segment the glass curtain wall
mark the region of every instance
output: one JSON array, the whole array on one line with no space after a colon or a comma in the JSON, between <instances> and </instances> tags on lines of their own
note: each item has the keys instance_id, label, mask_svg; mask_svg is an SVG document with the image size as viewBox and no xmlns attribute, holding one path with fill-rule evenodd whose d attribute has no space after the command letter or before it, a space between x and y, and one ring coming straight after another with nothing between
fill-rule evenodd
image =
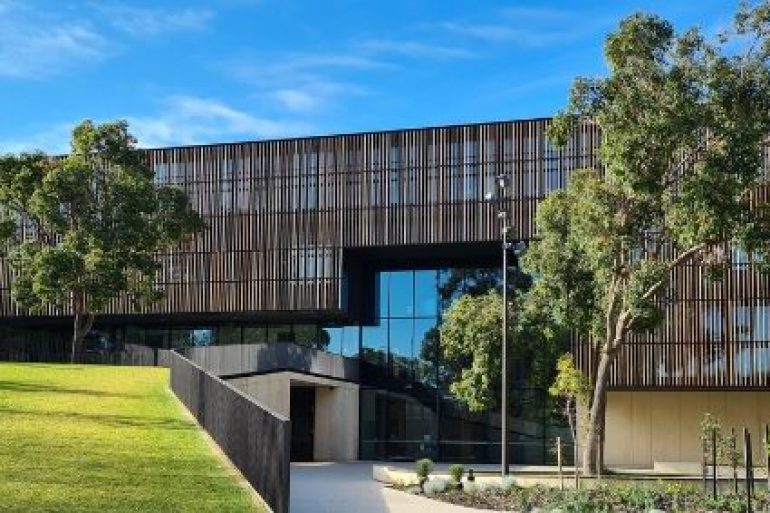
<instances>
[{"instance_id":1,"label":"glass curtain wall","mask_svg":"<svg viewBox=\"0 0 770 513\"><path fill-rule=\"evenodd\" d=\"M500 459L500 417L497 411L472 413L450 395L449 386L454 370L441 362L438 331L443 313L455 298L464 293L478 293L500 285L500 272L490 269L393 271L380 273L377 280L379 301L375 325L362 327L361 340L360 458L367 459L411 460L421 457L464 462L494 462ZM553 461L551 446L556 436L568 438L561 421L554 413L547 391L529 387L527 370L530 363L526 357L515 361L511 373L514 377L511 390L513 400L510 410L511 462L540 464Z\"/></svg>"}]
</instances>

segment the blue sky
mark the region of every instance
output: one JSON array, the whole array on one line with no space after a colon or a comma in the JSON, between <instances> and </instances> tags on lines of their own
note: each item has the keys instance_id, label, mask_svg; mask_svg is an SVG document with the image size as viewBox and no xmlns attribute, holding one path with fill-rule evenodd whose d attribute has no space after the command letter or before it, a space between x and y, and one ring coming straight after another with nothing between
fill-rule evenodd
<instances>
[{"instance_id":1,"label":"blue sky","mask_svg":"<svg viewBox=\"0 0 770 513\"><path fill-rule=\"evenodd\" d=\"M388 0L222 0L218 2L105 0L0 0L0 153L35 148L53 152L66 151L70 128L85 117L100 121L125 118L144 147L193 144L549 116L563 105L572 79L576 75L603 75L601 50L604 37L623 16L638 10L654 11L675 22L679 28L697 25L711 34L728 24L737 0L600 1Z\"/></svg>"}]
</instances>

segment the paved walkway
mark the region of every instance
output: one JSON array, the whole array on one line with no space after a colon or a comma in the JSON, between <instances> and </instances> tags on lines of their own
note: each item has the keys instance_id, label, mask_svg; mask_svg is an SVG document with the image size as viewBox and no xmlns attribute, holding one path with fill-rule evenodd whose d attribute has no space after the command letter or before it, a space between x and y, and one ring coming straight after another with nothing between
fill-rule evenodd
<instances>
[{"instance_id":1,"label":"paved walkway","mask_svg":"<svg viewBox=\"0 0 770 513\"><path fill-rule=\"evenodd\" d=\"M293 463L291 469L291 513L472 513L478 510L456 506L416 496L390 489L375 481L372 476L372 463L358 462L354 463Z\"/></svg>"}]
</instances>

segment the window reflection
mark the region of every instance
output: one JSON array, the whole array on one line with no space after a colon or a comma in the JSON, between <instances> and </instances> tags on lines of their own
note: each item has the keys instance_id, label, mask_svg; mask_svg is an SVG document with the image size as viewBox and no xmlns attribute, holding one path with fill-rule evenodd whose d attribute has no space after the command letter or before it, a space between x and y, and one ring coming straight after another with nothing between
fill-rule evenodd
<instances>
[{"instance_id":1,"label":"window reflection","mask_svg":"<svg viewBox=\"0 0 770 513\"><path fill-rule=\"evenodd\" d=\"M201 328L199 329L194 329L192 332L191 342L193 346L199 347L200 346L209 346L215 344L215 330L210 328Z\"/></svg>"},{"instance_id":2,"label":"window reflection","mask_svg":"<svg viewBox=\"0 0 770 513\"><path fill-rule=\"evenodd\" d=\"M432 317L437 315L438 307L438 271L417 271L414 278L415 300L415 312L416 316L425 317Z\"/></svg>"},{"instance_id":3,"label":"window reflection","mask_svg":"<svg viewBox=\"0 0 770 513\"><path fill-rule=\"evenodd\" d=\"M389 346L393 378L404 381L411 381L412 355L413 323L413 319L391 319L389 322L390 329L389 336Z\"/></svg>"},{"instance_id":4,"label":"window reflection","mask_svg":"<svg viewBox=\"0 0 770 513\"><path fill-rule=\"evenodd\" d=\"M285 342L294 342L295 340L291 324L285 325L269 325L267 332L267 337L268 343Z\"/></svg>"},{"instance_id":5,"label":"window reflection","mask_svg":"<svg viewBox=\"0 0 770 513\"><path fill-rule=\"evenodd\" d=\"M389 286L389 304L390 306L389 317L410 317L414 316L414 306L413 302L414 290L414 271L399 271L390 273Z\"/></svg>"}]
</instances>

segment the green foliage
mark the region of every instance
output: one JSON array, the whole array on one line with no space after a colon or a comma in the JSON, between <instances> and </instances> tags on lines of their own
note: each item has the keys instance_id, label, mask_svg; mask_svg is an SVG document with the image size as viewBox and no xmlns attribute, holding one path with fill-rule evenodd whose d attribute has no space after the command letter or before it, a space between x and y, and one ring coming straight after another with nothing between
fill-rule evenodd
<instances>
[{"instance_id":1,"label":"green foliage","mask_svg":"<svg viewBox=\"0 0 770 513\"><path fill-rule=\"evenodd\" d=\"M623 20L605 42L605 56L610 74L604 78L576 79L566 109L555 118L548 134L553 145L576 144L575 133L584 125L597 125L602 134L599 154L602 167L574 172L566 189L552 193L540 204L537 216L538 236L523 259L524 269L538 278L532 291L543 311L558 323L581 333L607 365L597 366L594 400L605 401L604 388L613 359L632 333L646 332L659 325L663 317L658 304L666 298L671 271L696 262L706 265L715 279L730 265L728 256L731 244L755 253L770 268L764 255L770 248L770 205L751 194L768 181L762 171L763 145L770 128L770 2L764 1L755 7L742 5L729 32L711 42L696 29L679 32L669 22L651 14L635 14ZM589 429L596 431L603 424L600 418L591 418Z\"/></svg>"},{"instance_id":2,"label":"green foliage","mask_svg":"<svg viewBox=\"0 0 770 513\"><path fill-rule=\"evenodd\" d=\"M502 294L493 288L484 292L476 291L463 294L455 298L444 315L439 331L428 338L434 343L425 345L423 352L439 350L444 374L442 380L449 383L452 394L472 411L480 411L500 405L502 317ZM565 345L566 333L553 325L542 310L522 301L520 297L513 294L509 304L509 355L529 363L529 371L526 377L528 387L535 391L547 388L552 381L555 370L555 362ZM530 397L511 397L511 401L528 401Z\"/></svg>"},{"instance_id":3,"label":"green foliage","mask_svg":"<svg viewBox=\"0 0 770 513\"><path fill-rule=\"evenodd\" d=\"M537 221L541 238L532 245L525 262L551 296L554 318L606 342L608 318L627 312L628 321L621 326L623 332L648 330L658 324L661 317L652 301L663 291L670 267L681 264L667 248L673 246L713 266L726 266L720 243L734 243L750 250L767 250L770 243L770 216L767 205L751 205L750 192L765 180L761 172L763 140L770 131L770 69L764 64L770 55L768 4L764 2L754 10L743 5L729 34L717 41L708 41L696 28L679 34L670 23L654 15L636 14L624 20L606 42L605 53L611 74L605 78L576 80L567 108L555 119L549 133L555 144L566 144L577 127L586 122L598 125L602 130L601 159L606 172L585 171L574 174L568 189L551 194L540 207Z\"/></svg>"},{"instance_id":4,"label":"green foliage","mask_svg":"<svg viewBox=\"0 0 770 513\"><path fill-rule=\"evenodd\" d=\"M422 490L424 489L424 485L433 470L434 466L433 461L428 458L423 458L415 461L414 466L414 471L418 478L419 484Z\"/></svg>"},{"instance_id":5,"label":"green foliage","mask_svg":"<svg viewBox=\"0 0 770 513\"><path fill-rule=\"evenodd\" d=\"M590 393L590 385L584 374L575 366L572 354L563 354L558 360L556 365L557 373L555 380L549 389L549 392L552 396L562 398L568 398L572 400L578 400L585 399Z\"/></svg>"},{"instance_id":6,"label":"green foliage","mask_svg":"<svg viewBox=\"0 0 770 513\"><path fill-rule=\"evenodd\" d=\"M124 292L136 307L157 300L162 293L153 283L159 267L155 254L184 240L203 228L202 220L192 209L184 191L176 187L154 183L154 172L146 163L124 121L99 125L86 121L74 128L70 155L63 158L48 157L41 154L8 155L0 158L0 203L4 216L0 224L0 235L9 251L9 261L18 275L12 287L12 295L16 302L36 313L49 306L89 317L102 310L114 298Z\"/></svg>"},{"instance_id":7,"label":"green foliage","mask_svg":"<svg viewBox=\"0 0 770 513\"><path fill-rule=\"evenodd\" d=\"M713 445L714 438L716 438L718 446L720 444L723 437L724 436L722 423L719 419L710 413L706 413L703 418L700 425L701 431L701 441L710 449Z\"/></svg>"},{"instance_id":8,"label":"green foliage","mask_svg":"<svg viewBox=\"0 0 770 513\"><path fill-rule=\"evenodd\" d=\"M464 474L464 466L460 464L454 464L449 466L449 474L453 481L456 483L460 483Z\"/></svg>"},{"instance_id":9,"label":"green foliage","mask_svg":"<svg viewBox=\"0 0 770 513\"><path fill-rule=\"evenodd\" d=\"M445 495L439 494L440 498L468 506L510 511L559 511L575 513L612 512L644 513L653 510L694 513L717 512L747 512L745 497L741 495L725 494L715 501L697 487L678 483L658 484L622 483L624 484L604 484L591 489L569 490L562 491L541 486L479 491L472 487L468 487L468 491L472 491L471 495L457 494L450 491ZM768 504L768 495L759 495L754 498L755 511L764 511Z\"/></svg>"},{"instance_id":10,"label":"green foliage","mask_svg":"<svg viewBox=\"0 0 770 513\"><path fill-rule=\"evenodd\" d=\"M451 361L467 361L458 379L450 384L450 389L454 396L461 399L473 411L480 411L486 408L494 399L493 385L499 382L500 368L502 317L502 299L500 294L495 291L490 291L483 295L477 296L465 295L454 301L444 316L440 329L441 347L445 358Z\"/></svg>"}]
</instances>

